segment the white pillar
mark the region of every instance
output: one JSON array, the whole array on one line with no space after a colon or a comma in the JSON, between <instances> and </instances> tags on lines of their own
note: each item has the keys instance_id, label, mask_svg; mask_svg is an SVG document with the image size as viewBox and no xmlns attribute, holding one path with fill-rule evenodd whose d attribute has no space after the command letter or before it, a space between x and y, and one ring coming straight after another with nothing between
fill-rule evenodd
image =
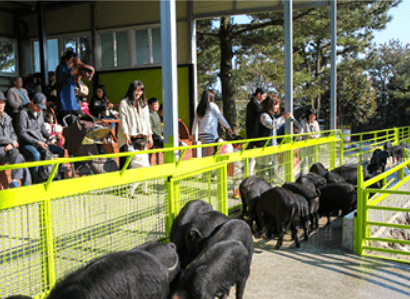
<instances>
[{"instance_id":1,"label":"white pillar","mask_svg":"<svg viewBox=\"0 0 410 299\"><path fill-rule=\"evenodd\" d=\"M337 67L336 63L337 55L336 49L337 45L337 0L333 0L335 1L331 1L331 81L330 92L331 96L330 103L330 129L337 129Z\"/></svg>"},{"instance_id":2,"label":"white pillar","mask_svg":"<svg viewBox=\"0 0 410 299\"><path fill-rule=\"evenodd\" d=\"M292 8L293 0L286 0L282 2L284 6L284 22L285 44L285 112L293 112L293 28L292 21L293 13ZM293 127L292 122L288 121L287 120L285 128L287 134L293 134Z\"/></svg>"},{"instance_id":3,"label":"white pillar","mask_svg":"<svg viewBox=\"0 0 410 299\"><path fill-rule=\"evenodd\" d=\"M193 73L192 71L193 79L193 106L194 104L193 110L195 111L198 104L198 99L197 70L197 58L196 25L196 20L193 19L193 1L187 1L188 14L188 18L189 40L190 44L189 49L189 60L193 67ZM194 141L198 141L198 128L195 133L193 131L194 137Z\"/></svg>"},{"instance_id":4,"label":"white pillar","mask_svg":"<svg viewBox=\"0 0 410 299\"><path fill-rule=\"evenodd\" d=\"M162 62L162 91L163 99L164 121L164 147L178 147L178 98L177 79L176 30L176 19L175 0L160 0L161 26L161 40ZM176 151L175 153L176 157L178 154Z\"/></svg>"}]
</instances>

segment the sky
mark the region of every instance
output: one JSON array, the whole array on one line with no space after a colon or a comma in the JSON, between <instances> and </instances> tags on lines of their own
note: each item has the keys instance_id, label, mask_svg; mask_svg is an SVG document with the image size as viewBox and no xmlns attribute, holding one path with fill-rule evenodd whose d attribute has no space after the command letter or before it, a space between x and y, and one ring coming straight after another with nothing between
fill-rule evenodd
<instances>
[{"instance_id":1,"label":"sky","mask_svg":"<svg viewBox=\"0 0 410 299\"><path fill-rule=\"evenodd\" d=\"M386 29L379 31L374 31L374 42L378 44L387 42L391 39L398 39L401 43L406 44L410 44L410 36L409 32L410 28L410 0L404 0L395 8L390 9L388 13L393 17L392 21L387 24Z\"/></svg>"}]
</instances>

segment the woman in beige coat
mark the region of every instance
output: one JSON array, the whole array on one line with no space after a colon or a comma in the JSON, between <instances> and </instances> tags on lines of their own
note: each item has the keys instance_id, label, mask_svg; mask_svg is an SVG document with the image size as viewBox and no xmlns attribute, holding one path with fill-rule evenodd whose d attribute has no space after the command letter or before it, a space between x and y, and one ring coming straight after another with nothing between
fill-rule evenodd
<instances>
[{"instance_id":1,"label":"woman in beige coat","mask_svg":"<svg viewBox=\"0 0 410 299\"><path fill-rule=\"evenodd\" d=\"M138 80L134 80L129 87L126 96L121 100L119 108L120 122L118 137L120 152L125 152L132 151L132 144L137 139L143 139L148 142L148 147L152 147L152 130L150 122L148 104L145 95L145 89L143 83ZM120 160L120 167L122 168L126 161L126 157L122 157Z\"/></svg>"}]
</instances>

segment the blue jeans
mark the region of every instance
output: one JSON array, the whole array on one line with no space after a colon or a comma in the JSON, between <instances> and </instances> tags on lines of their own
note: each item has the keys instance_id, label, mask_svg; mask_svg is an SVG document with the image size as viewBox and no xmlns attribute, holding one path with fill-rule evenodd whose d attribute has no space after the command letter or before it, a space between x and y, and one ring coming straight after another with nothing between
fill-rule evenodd
<instances>
[{"instance_id":1,"label":"blue jeans","mask_svg":"<svg viewBox=\"0 0 410 299\"><path fill-rule=\"evenodd\" d=\"M25 157L27 161L40 161L42 157L45 153L45 150L41 148L37 145L27 145L27 144L21 146L21 152ZM39 166L30 168L31 173L33 182L37 182L40 181L39 172Z\"/></svg>"}]
</instances>

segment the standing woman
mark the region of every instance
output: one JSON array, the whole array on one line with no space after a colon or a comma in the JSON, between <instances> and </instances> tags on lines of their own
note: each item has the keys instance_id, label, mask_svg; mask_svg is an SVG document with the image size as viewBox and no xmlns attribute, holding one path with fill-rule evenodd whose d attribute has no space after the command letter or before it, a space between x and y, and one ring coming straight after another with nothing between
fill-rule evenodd
<instances>
[{"instance_id":1,"label":"standing woman","mask_svg":"<svg viewBox=\"0 0 410 299\"><path fill-rule=\"evenodd\" d=\"M73 75L77 73L78 69L73 67L77 60L77 54L72 51L67 51L61 58L60 63L56 70L57 84L58 110L58 122L62 123L64 117L70 114L71 118L68 120L68 124L73 123L75 118L76 118L85 114L81 109L81 107L78 102L74 91L76 84L75 84Z\"/></svg>"},{"instance_id":2,"label":"standing woman","mask_svg":"<svg viewBox=\"0 0 410 299\"><path fill-rule=\"evenodd\" d=\"M196 113L194 119L192 131L192 135L196 130L198 126L198 136L200 141L204 144L208 144L213 143L219 138L217 130L219 122L226 129L231 136L233 133L231 128L229 124L223 116L220 111L218 107L214 102L215 98L215 94L210 90L205 90L202 95L201 99L197 107ZM205 156L206 148L202 148L202 156Z\"/></svg>"},{"instance_id":3,"label":"standing woman","mask_svg":"<svg viewBox=\"0 0 410 299\"><path fill-rule=\"evenodd\" d=\"M275 96L268 96L262 103L262 108L261 112L257 118L254 128L253 136L257 138L277 136L277 131L280 120L275 118L275 116L280 110L280 99ZM271 181L276 173L276 159L268 154L267 156L263 156L259 159L257 168L261 171L261 170L267 170L267 174L265 171L261 174L269 183ZM270 139L267 146L273 146L277 144L276 139ZM263 147L267 140L263 140L256 143L256 147ZM287 113L282 115L285 120L290 117L290 113Z\"/></svg>"},{"instance_id":4,"label":"standing woman","mask_svg":"<svg viewBox=\"0 0 410 299\"><path fill-rule=\"evenodd\" d=\"M152 132L149 115L149 110L147 100L145 96L144 86L142 82L138 80L134 80L129 87L126 96L121 100L119 108L120 120L121 120L118 132L118 139L120 152L125 152L132 151L132 144L137 139L143 139L149 143L149 149L152 145ZM120 168L122 168L126 161L127 157L120 157ZM128 168L130 168L129 164Z\"/></svg>"}]
</instances>

